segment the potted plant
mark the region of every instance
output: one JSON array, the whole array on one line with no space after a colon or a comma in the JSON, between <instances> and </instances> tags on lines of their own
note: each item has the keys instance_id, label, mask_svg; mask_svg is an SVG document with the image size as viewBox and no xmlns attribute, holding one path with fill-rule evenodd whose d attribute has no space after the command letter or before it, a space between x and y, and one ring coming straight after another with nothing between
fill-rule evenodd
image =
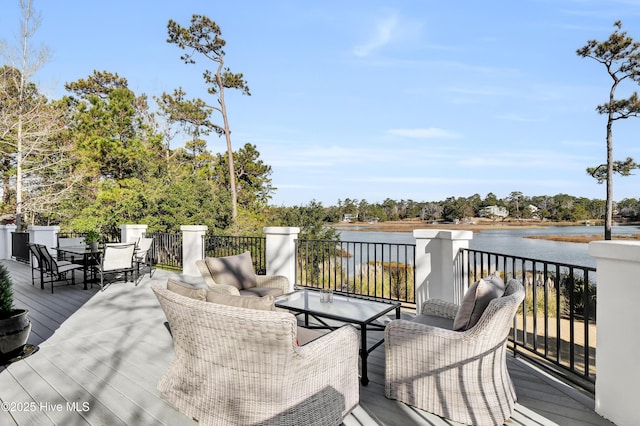
<instances>
[{"instance_id":1,"label":"potted plant","mask_svg":"<svg viewBox=\"0 0 640 426\"><path fill-rule=\"evenodd\" d=\"M87 233L85 237L85 241L89 244L92 251L97 251L98 249L98 245L100 238L100 236L98 232L92 230Z\"/></svg>"},{"instance_id":2,"label":"potted plant","mask_svg":"<svg viewBox=\"0 0 640 426\"><path fill-rule=\"evenodd\" d=\"M28 317L28 310L24 309L13 309L13 303L12 280L5 266L0 264L0 361L6 361L20 354L28 339L31 328L31 323Z\"/></svg>"}]
</instances>

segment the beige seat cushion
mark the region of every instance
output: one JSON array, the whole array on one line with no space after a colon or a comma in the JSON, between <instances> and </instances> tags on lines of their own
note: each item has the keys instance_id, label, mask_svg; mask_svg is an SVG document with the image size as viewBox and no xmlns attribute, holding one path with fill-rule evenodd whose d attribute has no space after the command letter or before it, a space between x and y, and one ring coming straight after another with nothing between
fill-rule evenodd
<instances>
[{"instance_id":1,"label":"beige seat cushion","mask_svg":"<svg viewBox=\"0 0 640 426\"><path fill-rule=\"evenodd\" d=\"M251 257L251 253L248 251L240 255L221 257L206 257L205 262L215 282L219 284L231 285L239 289L253 288L257 286L256 276Z\"/></svg>"},{"instance_id":2,"label":"beige seat cushion","mask_svg":"<svg viewBox=\"0 0 640 426\"><path fill-rule=\"evenodd\" d=\"M300 347L318 338L325 334L318 330L310 329L302 327L297 327L297 342Z\"/></svg>"},{"instance_id":3,"label":"beige seat cushion","mask_svg":"<svg viewBox=\"0 0 640 426\"><path fill-rule=\"evenodd\" d=\"M500 297L504 294L505 287L503 282L498 276L491 276L481 279L469 287L457 312L453 325L453 330L461 331L467 330L476 325L486 308L493 299Z\"/></svg>"},{"instance_id":4,"label":"beige seat cushion","mask_svg":"<svg viewBox=\"0 0 640 426\"><path fill-rule=\"evenodd\" d=\"M212 291L208 291L206 295L206 301L234 307L240 307L250 309L269 311L275 311L274 297L270 295L262 297L250 297L229 295Z\"/></svg>"},{"instance_id":5,"label":"beige seat cushion","mask_svg":"<svg viewBox=\"0 0 640 426\"><path fill-rule=\"evenodd\" d=\"M421 314L415 316L415 318L411 320L413 322L445 329L449 330L453 330L453 324L454 320L449 318L440 317L435 315Z\"/></svg>"},{"instance_id":6,"label":"beige seat cushion","mask_svg":"<svg viewBox=\"0 0 640 426\"><path fill-rule=\"evenodd\" d=\"M207 294L207 289L197 287L190 284L179 281L178 280L168 279L167 284L167 289L183 296L198 300L205 301Z\"/></svg>"},{"instance_id":7,"label":"beige seat cushion","mask_svg":"<svg viewBox=\"0 0 640 426\"><path fill-rule=\"evenodd\" d=\"M239 290L240 295L245 296L261 297L269 295L276 297L282 295L283 293L282 289L280 288L258 287L246 289Z\"/></svg>"}]
</instances>

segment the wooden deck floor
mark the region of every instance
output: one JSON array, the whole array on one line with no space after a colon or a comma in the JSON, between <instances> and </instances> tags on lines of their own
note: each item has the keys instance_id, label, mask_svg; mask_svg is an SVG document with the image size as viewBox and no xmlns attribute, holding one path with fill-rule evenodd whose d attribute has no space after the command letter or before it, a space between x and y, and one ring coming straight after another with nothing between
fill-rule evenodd
<instances>
[{"instance_id":1,"label":"wooden deck floor","mask_svg":"<svg viewBox=\"0 0 640 426\"><path fill-rule=\"evenodd\" d=\"M163 323L166 319L149 287L150 279L147 274L136 288L132 283L116 283L103 292L96 289L84 291L80 285L55 288L55 293L32 286L29 266L10 261L0 261L9 268L14 279L15 306L29 308L33 326L30 343L39 345L39 351L27 358L10 365L0 373L0 425L178 425L197 424L175 410L162 399L155 385L173 357L172 341ZM593 411L593 400L535 370L521 360L509 357L509 370L516 387L519 402L508 425L613 425ZM455 425L436 416L384 397L384 349L381 345L369 358L369 385L361 388L360 406L344 420L345 426L360 425ZM174 273L158 270L152 278L165 281L171 276L189 281L199 278L181 277Z\"/></svg>"}]
</instances>

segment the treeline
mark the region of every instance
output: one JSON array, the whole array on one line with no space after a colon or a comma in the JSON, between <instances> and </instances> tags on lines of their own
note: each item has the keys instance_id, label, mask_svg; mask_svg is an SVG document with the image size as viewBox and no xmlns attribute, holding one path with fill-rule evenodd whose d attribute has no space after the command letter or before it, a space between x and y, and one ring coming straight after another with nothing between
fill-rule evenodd
<instances>
[{"instance_id":1,"label":"treeline","mask_svg":"<svg viewBox=\"0 0 640 426\"><path fill-rule=\"evenodd\" d=\"M362 222L389 221L413 219L453 222L478 217L487 217L497 221L518 219L560 221L570 221L603 220L605 213L605 200L571 196L567 194L528 196L520 192L513 192L503 199L490 192L484 198L478 194L467 197L450 197L442 201L422 202L411 200L397 200L387 199L380 203L370 203L365 200L350 199L338 200L337 206L325 207L325 222L337 222L345 220ZM640 220L640 199L628 198L616 203L615 214L620 218L631 220Z\"/></svg>"},{"instance_id":2,"label":"treeline","mask_svg":"<svg viewBox=\"0 0 640 426\"><path fill-rule=\"evenodd\" d=\"M157 105L154 109L146 94L138 95L129 88L127 80L114 73L96 71L85 79L67 83L65 87L69 94L60 99L45 99L34 84L21 91L19 71L8 66L0 67L0 178L2 182L0 212L5 223L16 221L16 211L22 216L23 225L60 225L63 231L85 232L92 229L107 234L117 233L119 225L125 223L148 223L150 231L177 231L180 225L202 224L220 232L232 228L228 159L226 155L212 153L192 123L174 119L188 103L168 105L162 96L153 99ZM265 209L272 194L271 167L263 163L255 145L248 143L234 151L234 157L239 215L236 228L260 229L266 221ZM19 92L24 93L19 99L14 95Z\"/></svg>"}]
</instances>

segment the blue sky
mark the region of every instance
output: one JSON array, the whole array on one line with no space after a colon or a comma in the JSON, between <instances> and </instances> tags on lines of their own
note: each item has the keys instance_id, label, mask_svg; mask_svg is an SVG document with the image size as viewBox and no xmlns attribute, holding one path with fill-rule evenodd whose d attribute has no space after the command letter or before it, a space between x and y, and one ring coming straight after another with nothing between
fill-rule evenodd
<instances>
[{"instance_id":1,"label":"blue sky","mask_svg":"<svg viewBox=\"0 0 640 426\"><path fill-rule=\"evenodd\" d=\"M158 95L181 86L189 96L215 102L206 92L201 77L202 69L215 67L203 59L191 67L180 62L181 50L166 42L169 18L187 27L193 14L204 14L218 23L227 42L225 65L245 76L253 96L227 91L226 98L235 150L248 142L256 145L263 161L273 167L272 182L277 189L272 205L301 205L315 199L329 206L347 198L381 203L384 199L430 201L492 192L502 198L517 190L529 196L563 194L605 199L605 187L587 175L584 168L605 162L605 118L594 110L607 99L611 81L603 65L574 53L590 39L605 40L614 29L613 23L620 19L628 33L640 42L640 0L544 0L444 2L440 0L266 1L120 1L34 1L43 21L33 40L50 48L52 56L33 79L53 98L63 96L65 83L88 77L95 69L119 73L137 94ZM631 118L614 124L614 155L621 160L630 155L640 161L639 119ZM19 31L19 0L2 0L0 38L12 44ZM640 175L615 179L614 199L639 197ZM224 152L224 140L210 135L208 145L213 152ZM619 87L618 97L628 96L637 86L629 84Z\"/></svg>"}]
</instances>

